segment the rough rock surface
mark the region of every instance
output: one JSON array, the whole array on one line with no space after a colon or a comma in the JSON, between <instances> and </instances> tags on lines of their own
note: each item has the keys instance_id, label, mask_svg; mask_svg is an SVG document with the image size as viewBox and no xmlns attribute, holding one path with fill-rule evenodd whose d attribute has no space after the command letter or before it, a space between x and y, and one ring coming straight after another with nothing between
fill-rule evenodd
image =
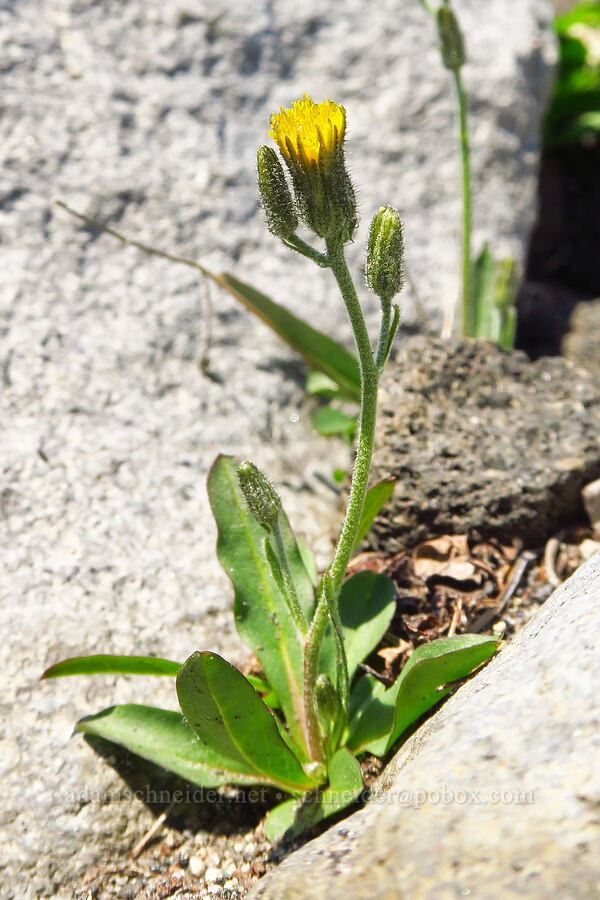
<instances>
[{"instance_id":1,"label":"rough rock surface","mask_svg":"<svg viewBox=\"0 0 600 900\"><path fill-rule=\"evenodd\" d=\"M350 259L358 272L369 218L381 203L394 203L403 211L410 268L434 320L445 296L455 296L458 171L450 80L439 62L433 30L419 3L383 2L366 15L363 1L309 0L305 3L172 0L158 4L26 0L0 9L2 89L0 222L3 277L0 284L1 434L0 528L3 551L0 612L1 729L0 892L3 898L67 897L83 871L128 849L152 819L145 807L122 790L122 782L70 730L78 716L118 701L175 703L171 684L161 679L96 679L37 684L42 668L64 656L93 651L156 653L177 659L208 645L238 660L245 653L231 629L229 584L214 560L214 532L203 487L207 469L218 450L252 456L280 485L296 525L311 535L328 534L333 495L317 480L345 461L335 446L312 437L293 355L228 297L214 294L209 379L196 366L210 330L197 273L147 256L88 230L53 205L56 197L142 240L201 259L209 267L232 270L344 340L351 334L330 277L279 247L261 223L254 178L256 147L267 140L268 114L306 92L343 101L349 111L349 161L358 184L363 222ZM548 86L553 46L545 0L490 1L483 21L477 0L457 0L471 47L465 79L472 95L477 236L519 256L533 215L540 112ZM379 306L372 296L364 302L371 324ZM406 300L404 322L415 321L414 307Z\"/></svg>"},{"instance_id":2,"label":"rough rock surface","mask_svg":"<svg viewBox=\"0 0 600 900\"><path fill-rule=\"evenodd\" d=\"M264 900L393 900L404 898L447 900L468 895L476 898L551 897L591 900L600 896L600 706L596 685L600 673L597 650L600 633L600 553L596 555L555 592L512 643L461 689L408 740L385 772L373 802L293 855L261 883L252 896Z\"/></svg>"},{"instance_id":3,"label":"rough rock surface","mask_svg":"<svg viewBox=\"0 0 600 900\"><path fill-rule=\"evenodd\" d=\"M568 330L563 339L561 349L562 355L574 362L579 366L600 374L600 298L589 301L582 301L575 306L570 318Z\"/></svg>"},{"instance_id":4,"label":"rough rock surface","mask_svg":"<svg viewBox=\"0 0 600 900\"><path fill-rule=\"evenodd\" d=\"M532 363L521 351L507 352L490 343L461 341L453 345L423 338L412 338L403 348L396 361L387 368L382 380L373 479L394 475L399 479L393 497L377 521L369 537L370 546L391 552L441 534L466 533L473 537L521 537L529 547L550 537L558 528L584 517L580 494L582 486L600 476L600 378L560 358L544 358Z\"/></svg>"}]
</instances>

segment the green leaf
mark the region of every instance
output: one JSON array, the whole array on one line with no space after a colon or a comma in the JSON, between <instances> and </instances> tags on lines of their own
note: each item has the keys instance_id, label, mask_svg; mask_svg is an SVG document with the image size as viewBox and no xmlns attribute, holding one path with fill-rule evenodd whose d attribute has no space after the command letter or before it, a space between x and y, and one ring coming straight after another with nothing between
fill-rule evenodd
<instances>
[{"instance_id":1,"label":"green leaf","mask_svg":"<svg viewBox=\"0 0 600 900\"><path fill-rule=\"evenodd\" d=\"M261 319L295 350L302 355L311 368L322 372L334 381L347 398L360 399L360 377L357 359L340 345L299 318L257 290L226 272L219 276L219 282L227 291Z\"/></svg>"},{"instance_id":2,"label":"green leaf","mask_svg":"<svg viewBox=\"0 0 600 900\"><path fill-rule=\"evenodd\" d=\"M274 709L280 708L280 704L276 695L265 680L255 675L247 674L244 676L252 686L261 696L263 701L269 708Z\"/></svg>"},{"instance_id":3,"label":"green leaf","mask_svg":"<svg viewBox=\"0 0 600 900\"><path fill-rule=\"evenodd\" d=\"M356 759L346 748L342 748L332 757L329 768L329 786L301 800L288 800L276 807L267 814L265 822L265 835L269 841L275 841L285 836L291 839L299 835L322 820L344 809L358 797L363 789L363 781L360 767Z\"/></svg>"},{"instance_id":4,"label":"green leaf","mask_svg":"<svg viewBox=\"0 0 600 900\"><path fill-rule=\"evenodd\" d=\"M389 626L395 611L395 589L392 581L386 576L368 571L362 571L350 577L343 583L338 600L342 630L350 681L354 677L360 664L378 644ZM328 674L335 685L338 663L333 628L330 622L320 650L319 671Z\"/></svg>"},{"instance_id":5,"label":"green leaf","mask_svg":"<svg viewBox=\"0 0 600 900\"><path fill-rule=\"evenodd\" d=\"M392 495L395 487L396 481L393 477L389 477L378 482L371 487L367 492L365 499L358 532L355 542L354 549L362 542L368 533L375 519Z\"/></svg>"},{"instance_id":6,"label":"green leaf","mask_svg":"<svg viewBox=\"0 0 600 900\"><path fill-rule=\"evenodd\" d=\"M388 628L393 617L396 608L394 583L387 576L363 570L345 581L339 596L339 605L343 636L348 666L349 679L352 680L360 664L378 644Z\"/></svg>"},{"instance_id":7,"label":"green leaf","mask_svg":"<svg viewBox=\"0 0 600 900\"><path fill-rule=\"evenodd\" d=\"M321 372L313 370L309 372L306 382L306 391L309 395L322 397L328 399L332 399L340 396L340 390L338 384L328 376Z\"/></svg>"},{"instance_id":8,"label":"green leaf","mask_svg":"<svg viewBox=\"0 0 600 900\"><path fill-rule=\"evenodd\" d=\"M451 691L455 682L465 677L497 651L499 640L493 637L477 635L459 635L433 641L417 648L409 659L396 682L388 689L374 678L367 676L358 683L350 712L351 718L347 745L356 753L367 750L375 755L384 756L406 729Z\"/></svg>"},{"instance_id":9,"label":"green leaf","mask_svg":"<svg viewBox=\"0 0 600 900\"><path fill-rule=\"evenodd\" d=\"M163 676L176 676L182 664L165 659L141 656L92 655L88 656L77 657L64 660L50 667L42 675L40 680L66 676L104 674L146 675Z\"/></svg>"},{"instance_id":10,"label":"green leaf","mask_svg":"<svg viewBox=\"0 0 600 900\"><path fill-rule=\"evenodd\" d=\"M260 662L267 681L279 699L284 716L296 744L303 747L305 743L300 723L303 719L302 685L303 671L302 645L284 597L273 576L265 551L265 533L247 510L237 479L237 461L231 457L219 456L211 469L208 480L209 497L218 528L217 552L222 566L231 579L235 590L234 613L236 628L242 640L253 650ZM292 574L301 605L308 620L313 615L314 589L286 517L282 512L281 523Z\"/></svg>"},{"instance_id":11,"label":"green leaf","mask_svg":"<svg viewBox=\"0 0 600 900\"><path fill-rule=\"evenodd\" d=\"M353 440L357 425L357 420L355 416L351 416L339 409L331 406L327 406L317 409L313 417L313 426L318 434L325 436L332 436L341 435L346 437L350 440Z\"/></svg>"},{"instance_id":12,"label":"green leaf","mask_svg":"<svg viewBox=\"0 0 600 900\"><path fill-rule=\"evenodd\" d=\"M218 757L210 753L200 744L191 728L186 724L180 713L148 706L128 704L109 708L95 715L84 718L77 723L77 730L83 733L98 736L122 746L134 753L198 785L208 787L231 783L255 783L259 780L239 773L240 778L233 778L233 773L222 771Z\"/></svg>"},{"instance_id":13,"label":"green leaf","mask_svg":"<svg viewBox=\"0 0 600 900\"><path fill-rule=\"evenodd\" d=\"M474 332L473 337L485 337L489 307L492 301L495 273L495 261L486 243L482 250L472 264L472 278L471 287L473 299Z\"/></svg>"},{"instance_id":14,"label":"green leaf","mask_svg":"<svg viewBox=\"0 0 600 900\"><path fill-rule=\"evenodd\" d=\"M232 665L216 654L206 651L194 653L183 665L177 678L177 693L184 717L203 745L211 752L223 760L223 768L249 776L263 783L278 786L292 793L303 793L316 785L305 773L300 763L281 737L274 717L245 677Z\"/></svg>"},{"instance_id":15,"label":"green leaf","mask_svg":"<svg viewBox=\"0 0 600 900\"><path fill-rule=\"evenodd\" d=\"M517 286L517 269L515 261L509 257L496 262L486 244L472 266L472 286L474 317L474 332L472 336L497 342L507 350L513 348L516 326L516 312L515 301Z\"/></svg>"},{"instance_id":16,"label":"green leaf","mask_svg":"<svg viewBox=\"0 0 600 900\"><path fill-rule=\"evenodd\" d=\"M393 729L396 697L395 684L390 688L372 675L362 675L352 687L349 708L349 725L345 743L355 753L359 754L367 750L377 756L385 756L388 739Z\"/></svg>"}]
</instances>

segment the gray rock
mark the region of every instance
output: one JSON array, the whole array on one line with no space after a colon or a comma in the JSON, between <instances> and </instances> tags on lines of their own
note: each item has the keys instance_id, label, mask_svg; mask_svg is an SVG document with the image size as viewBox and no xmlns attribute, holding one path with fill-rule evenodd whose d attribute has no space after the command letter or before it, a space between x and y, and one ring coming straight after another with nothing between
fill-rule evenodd
<instances>
[{"instance_id":1,"label":"gray rock","mask_svg":"<svg viewBox=\"0 0 600 900\"><path fill-rule=\"evenodd\" d=\"M0 10L3 115L0 123L2 268L0 312L2 403L0 525L3 556L0 663L5 686L1 701L3 800L0 816L0 873L2 898L67 897L84 872L128 850L152 820L147 809L71 730L78 716L116 702L135 701L175 706L172 684L162 679L96 679L37 684L41 670L62 657L88 652L153 653L180 660L197 647L212 647L239 661L246 654L231 628L229 586L214 557L215 535L203 486L208 467L218 450L251 457L277 481L298 530L321 537L321 562L328 543L334 494L321 483L348 458L342 448L313 436L293 355L227 296L213 294L211 378L201 377L196 365L210 332L197 273L141 254L81 226L52 204L57 197L139 239L193 256L218 271L228 268L346 341L351 333L331 278L279 246L263 227L254 180L256 147L267 139L269 114L306 92L343 101L349 113L349 157L359 190L363 222L349 258L358 272L370 216L381 203L396 203L405 218L409 262L432 319L440 320L442 299L454 295L458 191L451 84L439 62L433 30L417 1L402 8L390 0L365 13L364 3L311 0L300 6L262 0L147 4L134 0L123 5L26 0ZM540 113L548 87L553 49L545 0L529 0L507 9L504 0L489 2L483 23L478 2L458 2L471 48L465 79L472 95L477 238L520 256L532 214ZM364 302L371 325L379 313L372 296ZM404 322L415 322L415 308L406 300Z\"/></svg>"},{"instance_id":2,"label":"gray rock","mask_svg":"<svg viewBox=\"0 0 600 900\"><path fill-rule=\"evenodd\" d=\"M473 537L522 538L529 547L540 543L568 523L584 518L580 494L582 486L600 476L600 379L560 358L547 358L531 363L521 351L507 352L490 343L474 342L445 343L421 338L411 339L382 378L373 479L394 475L399 479L392 499L378 519L368 539L371 547L391 553L441 534L466 533Z\"/></svg>"},{"instance_id":3,"label":"gray rock","mask_svg":"<svg viewBox=\"0 0 600 900\"><path fill-rule=\"evenodd\" d=\"M592 900L600 895L600 707L596 685L600 675L597 648L600 637L600 557L598 553L554 593L516 639L460 690L407 741L383 775L374 799L364 808L294 854L260 884L251 897L263 900L396 900L406 897L448 900L462 896L500 898L528 896Z\"/></svg>"}]
</instances>

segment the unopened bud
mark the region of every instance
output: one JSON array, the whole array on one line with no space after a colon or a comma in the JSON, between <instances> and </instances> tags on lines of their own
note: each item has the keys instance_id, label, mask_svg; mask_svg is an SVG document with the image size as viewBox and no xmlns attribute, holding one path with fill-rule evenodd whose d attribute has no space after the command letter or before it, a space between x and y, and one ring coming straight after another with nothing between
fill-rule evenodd
<instances>
[{"instance_id":1,"label":"unopened bud","mask_svg":"<svg viewBox=\"0 0 600 900\"><path fill-rule=\"evenodd\" d=\"M262 528L270 534L277 526L282 508L281 500L274 488L261 471L252 462L244 461L238 466L237 473L240 486L250 513Z\"/></svg>"},{"instance_id":2,"label":"unopened bud","mask_svg":"<svg viewBox=\"0 0 600 900\"><path fill-rule=\"evenodd\" d=\"M399 214L394 208L387 206L379 209L372 222L369 235L366 265L365 271L367 283L371 290L383 300L388 301L401 290L403 283L403 239L402 226Z\"/></svg>"},{"instance_id":3,"label":"unopened bud","mask_svg":"<svg viewBox=\"0 0 600 900\"><path fill-rule=\"evenodd\" d=\"M257 158L258 188L268 227L271 232L277 236L283 238L289 237L294 234L297 229L299 222L283 167L275 151L267 146L261 146L258 151Z\"/></svg>"},{"instance_id":4,"label":"unopened bud","mask_svg":"<svg viewBox=\"0 0 600 900\"><path fill-rule=\"evenodd\" d=\"M442 61L444 66L451 71L458 71L464 64L466 60L464 42L461 30L455 14L449 6L443 4L437 11L436 16Z\"/></svg>"}]
</instances>

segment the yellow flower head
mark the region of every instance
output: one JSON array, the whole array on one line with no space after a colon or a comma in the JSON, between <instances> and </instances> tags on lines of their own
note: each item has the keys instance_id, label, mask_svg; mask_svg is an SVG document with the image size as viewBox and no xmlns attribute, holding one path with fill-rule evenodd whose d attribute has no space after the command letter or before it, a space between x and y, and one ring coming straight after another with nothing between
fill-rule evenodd
<instances>
[{"instance_id":1,"label":"yellow flower head","mask_svg":"<svg viewBox=\"0 0 600 900\"><path fill-rule=\"evenodd\" d=\"M309 171L314 167L325 173L330 169L342 147L346 126L346 115L344 107L330 100L315 104L311 98L305 95L300 100L295 102L290 110L281 108L280 113L272 115L270 136L275 140L286 162L292 165L296 164Z\"/></svg>"}]
</instances>

